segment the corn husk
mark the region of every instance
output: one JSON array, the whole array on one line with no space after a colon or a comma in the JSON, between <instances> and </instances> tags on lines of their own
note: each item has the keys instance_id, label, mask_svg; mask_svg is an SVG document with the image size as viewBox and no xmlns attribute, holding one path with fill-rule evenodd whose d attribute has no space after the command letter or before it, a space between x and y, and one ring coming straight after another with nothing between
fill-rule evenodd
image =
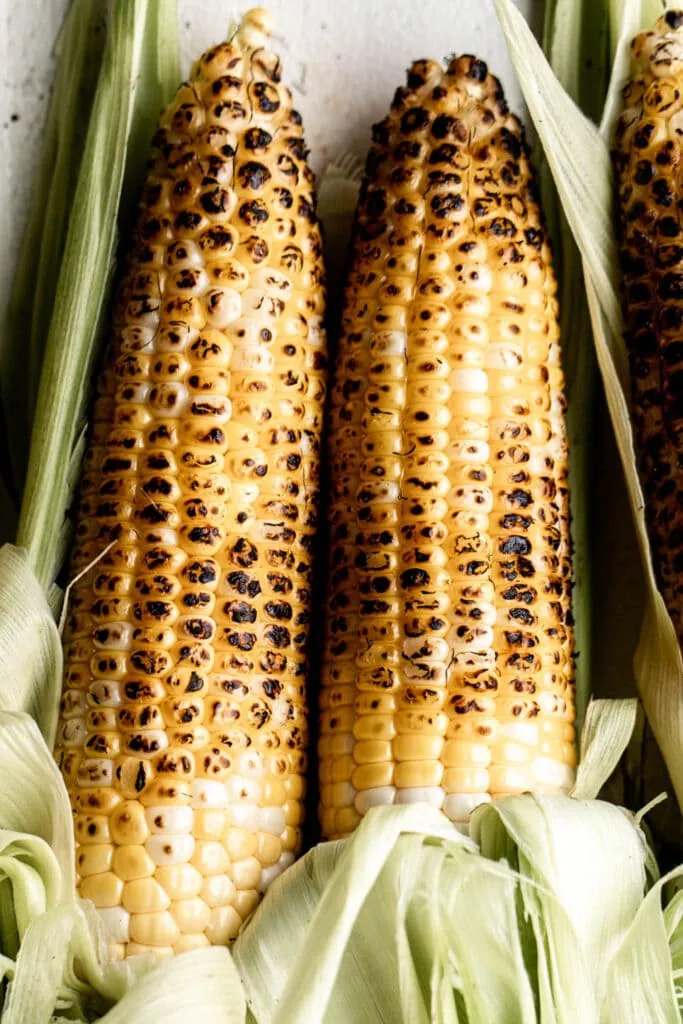
<instances>
[{"instance_id":1,"label":"corn husk","mask_svg":"<svg viewBox=\"0 0 683 1024\"><path fill-rule=\"evenodd\" d=\"M634 666L638 688L680 804L683 799L683 662L672 624L656 584L645 523L643 497L637 470L629 406L628 360L623 339L619 292L619 276L613 222L613 185L608 145L619 110L619 91L628 73L628 46L635 31L650 26L662 8L649 0L629 0L613 5L614 24L619 26L612 77L600 128L583 115L558 82L525 21L510 0L495 0L496 8L529 111L539 135L569 225L582 258L596 354L623 470L644 570L645 590L645 615Z\"/></svg>"},{"instance_id":2,"label":"corn husk","mask_svg":"<svg viewBox=\"0 0 683 1024\"><path fill-rule=\"evenodd\" d=\"M66 517L79 475L92 370L98 354L112 275L119 205L126 174L129 194L136 194L142 166L148 151L152 124L175 90L179 81L177 33L175 5L167 0L112 0L112 4L96 3L107 12L107 34L75 188L65 239L53 298L47 294L36 315L39 332L36 348L44 347L26 480L17 535L18 544L24 547L41 586L49 592L62 566L69 538L69 524ZM41 242L53 265L56 258L51 246L59 242L48 235ZM78 88L78 81L67 82L66 89Z\"/></svg>"}]
</instances>

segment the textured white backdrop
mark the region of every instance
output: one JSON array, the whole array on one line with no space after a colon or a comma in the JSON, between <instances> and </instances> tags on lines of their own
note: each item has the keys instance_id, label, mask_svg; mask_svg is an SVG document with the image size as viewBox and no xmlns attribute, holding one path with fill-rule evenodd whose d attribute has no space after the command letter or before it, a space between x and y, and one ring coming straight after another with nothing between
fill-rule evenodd
<instances>
[{"instance_id":1,"label":"textured white backdrop","mask_svg":"<svg viewBox=\"0 0 683 1024\"><path fill-rule=\"evenodd\" d=\"M406 66L419 57L442 58L453 52L470 52L486 60L504 84L511 108L519 111L522 104L490 0L272 0L267 5L276 19L275 44L283 59L284 78L295 93L295 102L303 117L314 169L319 170L332 158L350 150L362 157L368 144L370 125L383 117L396 87L403 83ZM26 219L30 194L33 164L40 149L41 132L53 70L52 49L68 0L0 0L0 311L4 310L13 271L17 244ZM232 15L251 6L248 1L238 7L230 0L178 0L184 71L201 51L224 36ZM519 7L532 19L539 16L543 0L517 0Z\"/></svg>"}]
</instances>

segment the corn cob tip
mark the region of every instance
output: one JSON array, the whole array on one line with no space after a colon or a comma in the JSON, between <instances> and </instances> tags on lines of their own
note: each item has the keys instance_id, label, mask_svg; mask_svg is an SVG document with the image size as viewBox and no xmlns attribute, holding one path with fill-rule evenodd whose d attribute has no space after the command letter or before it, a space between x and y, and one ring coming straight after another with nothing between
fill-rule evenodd
<instances>
[{"instance_id":1,"label":"corn cob tip","mask_svg":"<svg viewBox=\"0 0 683 1024\"><path fill-rule=\"evenodd\" d=\"M631 48L634 59L639 66L649 69L655 77L664 77L675 73L683 68L683 10L669 10L659 18L651 30L638 34L632 41Z\"/></svg>"},{"instance_id":2,"label":"corn cob tip","mask_svg":"<svg viewBox=\"0 0 683 1024\"><path fill-rule=\"evenodd\" d=\"M242 18L238 32L238 37L241 44L248 49L257 49L265 45L268 38L272 33L274 25L272 16L266 8L256 7L248 10Z\"/></svg>"}]
</instances>

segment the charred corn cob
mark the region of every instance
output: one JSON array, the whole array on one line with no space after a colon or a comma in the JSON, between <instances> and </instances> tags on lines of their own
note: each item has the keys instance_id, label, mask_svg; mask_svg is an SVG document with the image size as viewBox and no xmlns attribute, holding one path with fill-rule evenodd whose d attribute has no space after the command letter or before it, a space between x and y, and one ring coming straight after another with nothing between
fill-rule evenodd
<instances>
[{"instance_id":1,"label":"charred corn cob","mask_svg":"<svg viewBox=\"0 0 683 1024\"><path fill-rule=\"evenodd\" d=\"M683 644L683 517L681 460L683 453L683 346L680 339L683 322L683 254L681 218L681 150L680 133L683 126L683 12L670 10L658 20L653 30L635 37L631 51L640 70L624 90L624 109L617 128L615 158L620 219L623 305L631 372L633 411L651 543L659 584L680 640Z\"/></svg>"},{"instance_id":2,"label":"charred corn cob","mask_svg":"<svg viewBox=\"0 0 683 1024\"><path fill-rule=\"evenodd\" d=\"M385 120L375 126L357 213L332 403L329 447L332 479L327 625L320 734L321 820L327 837L347 834L371 805L427 801L462 823L476 805L500 794L529 790L565 790L571 783L575 764L567 459L554 278L520 123L508 113L500 85L482 61L463 55L446 69L428 60L414 63Z\"/></svg>"},{"instance_id":3,"label":"charred corn cob","mask_svg":"<svg viewBox=\"0 0 683 1024\"><path fill-rule=\"evenodd\" d=\"M72 575L90 567L72 592L66 649L66 676L56 753L73 802L80 894L98 906L120 954L180 951L231 939L270 881L292 861L300 841L306 760L305 682L312 542L316 519L319 440L324 393L323 272L312 177L306 159L300 118L280 80L280 60L264 47L269 30L266 11L247 13L235 38L205 53L160 123L133 242L118 297L111 350L99 386L78 515Z\"/></svg>"}]
</instances>

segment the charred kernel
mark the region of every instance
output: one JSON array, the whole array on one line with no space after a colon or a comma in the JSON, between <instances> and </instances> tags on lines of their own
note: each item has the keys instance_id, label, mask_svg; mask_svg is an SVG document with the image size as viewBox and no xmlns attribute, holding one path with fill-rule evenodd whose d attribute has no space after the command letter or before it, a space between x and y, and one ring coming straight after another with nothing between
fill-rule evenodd
<instances>
[{"instance_id":1,"label":"charred kernel","mask_svg":"<svg viewBox=\"0 0 683 1024\"><path fill-rule=\"evenodd\" d=\"M546 749L525 729L535 716L572 737L569 526L566 446L553 275L521 125L508 114L502 90L483 62L467 55L452 61L445 75L434 65L419 65L407 89L397 90L389 117L377 128L361 191L331 409L330 565L319 745L323 833L336 838L351 831L371 805L427 799L463 823L476 804L513 789L534 788L536 771L558 790L571 786L573 759L570 743L550 741ZM543 345L534 344L529 330L542 332ZM514 746L525 767L508 760ZM543 690L544 705L528 697Z\"/></svg>"},{"instance_id":2,"label":"charred kernel","mask_svg":"<svg viewBox=\"0 0 683 1024\"><path fill-rule=\"evenodd\" d=\"M94 424L78 513L73 572L79 578L70 600L65 687L57 755L74 802L83 891L110 918L122 953L169 946L177 952L211 941L225 943L255 904L259 891L293 858L299 842L306 756L306 652L319 471L320 432L325 394L324 279L315 197L298 115L279 82L279 61L262 45L268 21L260 11L251 11L233 39L205 54L161 121L136 227L122 266L113 315L112 343L93 409ZM99 565L90 575L80 572L95 558Z\"/></svg>"}]
</instances>

